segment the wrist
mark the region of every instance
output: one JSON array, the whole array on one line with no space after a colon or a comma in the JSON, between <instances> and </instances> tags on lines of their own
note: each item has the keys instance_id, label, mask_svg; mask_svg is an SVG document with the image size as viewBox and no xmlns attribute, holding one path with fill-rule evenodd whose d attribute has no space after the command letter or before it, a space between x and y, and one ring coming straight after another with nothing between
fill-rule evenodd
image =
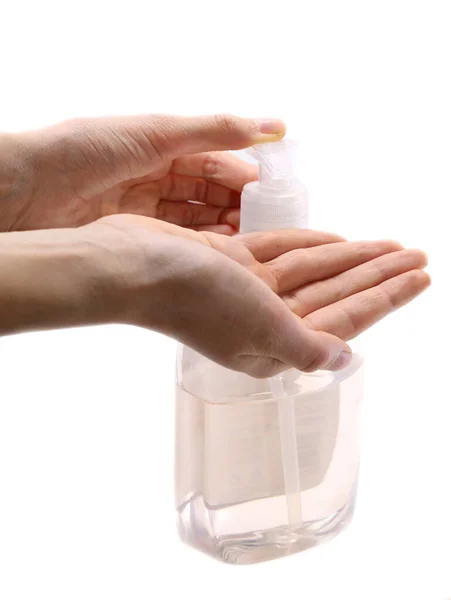
<instances>
[{"instance_id":1,"label":"wrist","mask_svg":"<svg viewBox=\"0 0 451 600\"><path fill-rule=\"evenodd\" d=\"M102 297L109 303L111 317L115 322L147 327L172 336L179 334L184 328L185 313L189 308L193 294L202 287L202 281L211 281L212 262L216 255L205 237L195 232L153 219L131 215L105 217L83 228L89 235L91 240L95 240L96 254L94 261Z\"/></svg>"}]
</instances>

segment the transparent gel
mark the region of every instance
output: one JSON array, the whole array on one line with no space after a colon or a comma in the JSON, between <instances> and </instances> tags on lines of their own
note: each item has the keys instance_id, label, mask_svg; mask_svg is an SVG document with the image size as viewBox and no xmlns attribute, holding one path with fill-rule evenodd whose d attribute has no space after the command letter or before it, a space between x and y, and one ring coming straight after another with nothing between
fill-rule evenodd
<instances>
[{"instance_id":1,"label":"transparent gel","mask_svg":"<svg viewBox=\"0 0 451 600\"><path fill-rule=\"evenodd\" d=\"M355 503L359 462L358 417L362 391L362 358L355 354L351 364L342 371L305 374L293 370L283 373L278 380L283 389L283 397L275 396L272 380L259 380L223 368L186 347L181 347L178 356L176 456L176 498L179 534L185 542L226 562L242 564L264 561L304 550L336 535L351 519ZM292 423L292 432L286 430L288 423Z\"/></svg>"}]
</instances>

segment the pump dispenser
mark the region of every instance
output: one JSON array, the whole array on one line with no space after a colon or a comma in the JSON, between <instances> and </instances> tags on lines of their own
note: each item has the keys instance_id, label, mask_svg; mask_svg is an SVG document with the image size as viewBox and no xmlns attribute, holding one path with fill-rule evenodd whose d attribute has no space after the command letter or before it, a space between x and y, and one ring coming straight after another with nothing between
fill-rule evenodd
<instances>
[{"instance_id":1,"label":"pump dispenser","mask_svg":"<svg viewBox=\"0 0 451 600\"><path fill-rule=\"evenodd\" d=\"M284 139L278 142L262 144L249 149L248 153L259 162L259 180L246 185L242 191L240 229L241 233L284 228L306 228L308 223L308 201L306 189L296 177L294 168L297 145L294 141Z\"/></svg>"},{"instance_id":2,"label":"pump dispenser","mask_svg":"<svg viewBox=\"0 0 451 600\"><path fill-rule=\"evenodd\" d=\"M176 428L176 502L180 537L189 544L225 562L245 564L263 561L304 550L336 535L352 519L359 466L358 415L363 388L363 359L357 354L345 369L336 372L320 371L309 374L291 369L266 380L258 379L224 368L185 346L179 346L177 362ZM252 147L248 152L259 162L259 179L243 187L241 207L241 233L289 228L306 228L308 224L307 192L296 176L295 143L287 140Z\"/></svg>"}]
</instances>

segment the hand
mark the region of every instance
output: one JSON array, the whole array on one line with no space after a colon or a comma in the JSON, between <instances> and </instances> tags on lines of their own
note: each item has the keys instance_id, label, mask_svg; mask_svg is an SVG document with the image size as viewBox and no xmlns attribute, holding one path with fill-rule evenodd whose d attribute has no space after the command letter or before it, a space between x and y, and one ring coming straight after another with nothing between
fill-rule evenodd
<instances>
[{"instance_id":1,"label":"hand","mask_svg":"<svg viewBox=\"0 0 451 600\"><path fill-rule=\"evenodd\" d=\"M335 369L345 366L350 357L349 349L339 336L348 339L425 289L430 281L422 269L426 261L422 252L403 249L394 242L341 242L337 236L315 232L291 230L229 237L209 232L197 232L145 217L124 215L104 218L85 227L63 230L7 233L0 236L0 333L101 323L127 323L155 329L178 339L225 366L257 376L269 376L288 367L309 371L320 368Z\"/></svg>"},{"instance_id":2,"label":"hand","mask_svg":"<svg viewBox=\"0 0 451 600\"><path fill-rule=\"evenodd\" d=\"M282 139L285 131L284 123L276 120L258 121L228 116L192 117L143 116L133 117L86 119L66 122L39 131L0 138L0 231L9 231L74 227L86 224L107 215L129 213L158 218L178 225L232 235L238 229L240 193L244 185L257 177L256 168L224 150L241 149L260 142Z\"/></svg>"},{"instance_id":3,"label":"hand","mask_svg":"<svg viewBox=\"0 0 451 600\"><path fill-rule=\"evenodd\" d=\"M268 376L289 366L311 370L321 367L335 369L345 365L351 356L345 343L327 334L309 331L272 290L252 272L237 262L212 248L209 240L198 233L143 217L116 217L103 219L81 228L5 233L0 236L0 333L16 333L20 331L105 323L127 323L154 329L176 338L225 366L257 376ZM238 252L247 250L238 245Z\"/></svg>"},{"instance_id":4,"label":"hand","mask_svg":"<svg viewBox=\"0 0 451 600\"><path fill-rule=\"evenodd\" d=\"M290 366L306 371L322 368L335 369L347 364L349 348L340 340L349 340L391 312L410 301L429 286L429 277L423 270L427 261L423 251L403 249L401 245L392 241L366 242L345 242L337 236L320 232L291 230L249 234L232 238L208 232L199 233L147 218L125 215L102 219L85 229L100 233L107 248L121 258L121 282L127 282L122 293L127 322L150 328L156 312L164 319L156 326L162 331L180 339L221 364L257 376L267 376ZM154 284L155 234L159 234L164 250L161 261L169 261L172 280L161 286L162 295Z\"/></svg>"}]
</instances>

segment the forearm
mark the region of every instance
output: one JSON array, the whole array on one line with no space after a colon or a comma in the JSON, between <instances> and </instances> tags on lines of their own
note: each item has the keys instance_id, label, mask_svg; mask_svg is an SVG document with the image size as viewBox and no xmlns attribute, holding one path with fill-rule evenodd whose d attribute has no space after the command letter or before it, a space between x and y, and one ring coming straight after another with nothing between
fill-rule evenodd
<instances>
[{"instance_id":1,"label":"forearm","mask_svg":"<svg viewBox=\"0 0 451 600\"><path fill-rule=\"evenodd\" d=\"M103 272L96 260L92 245L80 235L80 230L53 230L32 232L0 234L0 334L16 333L21 331L58 328L107 322L114 320L113 314L117 309L106 295Z\"/></svg>"},{"instance_id":2,"label":"forearm","mask_svg":"<svg viewBox=\"0 0 451 600\"><path fill-rule=\"evenodd\" d=\"M106 219L80 228L4 233L0 234L0 335L26 331L111 323L142 325L173 336L184 305L187 287L193 287L191 274L199 262L197 245L187 244L193 255L189 260L185 246L187 242L152 229L132 228L124 232Z\"/></svg>"},{"instance_id":3,"label":"forearm","mask_svg":"<svg viewBox=\"0 0 451 600\"><path fill-rule=\"evenodd\" d=\"M30 175L32 171L32 149L25 134L10 134L0 133L0 232L11 231L16 229L17 220L24 211L26 204L32 193L32 179Z\"/></svg>"}]
</instances>

